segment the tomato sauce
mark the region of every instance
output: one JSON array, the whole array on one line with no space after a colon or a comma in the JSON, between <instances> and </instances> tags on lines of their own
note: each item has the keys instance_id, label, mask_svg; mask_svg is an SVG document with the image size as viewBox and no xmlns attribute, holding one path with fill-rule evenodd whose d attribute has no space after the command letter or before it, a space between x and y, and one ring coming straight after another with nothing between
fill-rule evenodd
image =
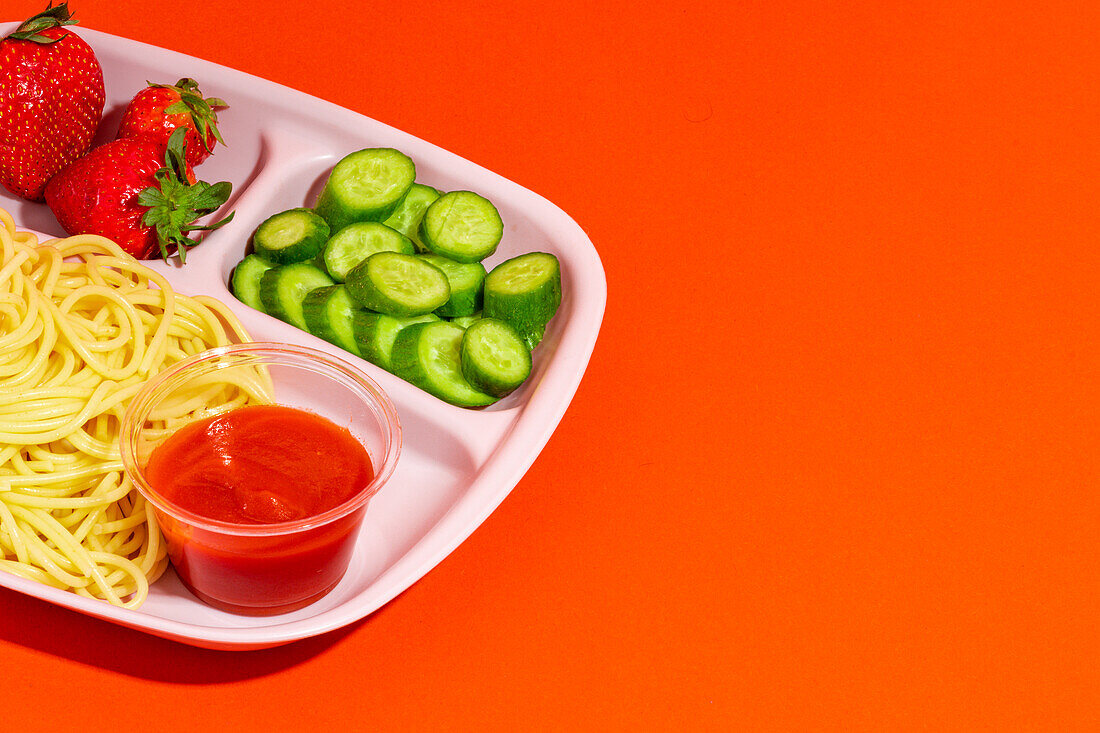
<instances>
[{"instance_id":1,"label":"tomato sauce","mask_svg":"<svg viewBox=\"0 0 1100 733\"><path fill-rule=\"evenodd\" d=\"M211 419L196 421L177 431L153 451L145 470L146 479L164 499L178 507L203 518L253 527L308 519L341 505L362 491L372 480L375 472L365 447L346 429L308 411L278 405L245 406ZM159 512L163 532L170 539L171 559L179 577L196 595L213 605L239 613L261 614L280 613L308 604L328 592L344 574L364 508L322 526L286 533L236 532L207 529Z\"/></svg>"},{"instance_id":2,"label":"tomato sauce","mask_svg":"<svg viewBox=\"0 0 1100 733\"><path fill-rule=\"evenodd\" d=\"M146 468L147 478L161 495L177 506L205 518L240 524L266 524L298 520L315 516L346 502L373 479L373 468L366 450L347 430L313 413L276 404L242 407L212 419L196 421L176 432L154 451Z\"/></svg>"}]
</instances>

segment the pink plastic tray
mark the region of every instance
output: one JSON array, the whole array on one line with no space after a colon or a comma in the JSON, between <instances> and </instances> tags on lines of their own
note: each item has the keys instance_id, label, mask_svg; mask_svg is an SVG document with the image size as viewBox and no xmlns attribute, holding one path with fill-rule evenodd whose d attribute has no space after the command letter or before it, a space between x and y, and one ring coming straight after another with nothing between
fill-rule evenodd
<instances>
[{"instance_id":1,"label":"pink plastic tray","mask_svg":"<svg viewBox=\"0 0 1100 733\"><path fill-rule=\"evenodd\" d=\"M349 360L371 375L389 392L399 411L406 444L392 481L372 500L349 572L333 592L310 607L289 614L264 618L239 617L214 610L188 594L171 572L153 586L149 599L140 610L123 610L0 572L0 585L71 609L155 635L202 647L241 650L275 646L331 631L369 615L419 579L469 536L519 482L559 423L578 386L593 349L603 317L607 286L601 262L589 238L569 216L540 196L447 151L357 113L256 77L163 49L81 27L80 34L95 50L104 70L108 101L100 139L113 135L124 103L149 80L172 82L185 75L197 79L206 95L221 97L231 104L219 124L230 147L220 148L199 170L204 181L232 181L235 219L188 254L186 267L154 262L181 293L214 295L234 308L255 339L306 344ZM249 234L262 219L284 208L312 205L329 169L347 152L376 145L398 148L415 160L418 180L443 190L470 189L495 201L505 223L504 241L487 266L524 252L539 250L554 253L562 263L564 300L535 356L532 375L522 388L490 408L476 411L452 407L361 359L237 302L225 287L231 270L243 254ZM64 235L46 206L21 201L0 190L0 203L22 227L55 236ZM0 36L18 24L3 23Z\"/></svg>"}]
</instances>

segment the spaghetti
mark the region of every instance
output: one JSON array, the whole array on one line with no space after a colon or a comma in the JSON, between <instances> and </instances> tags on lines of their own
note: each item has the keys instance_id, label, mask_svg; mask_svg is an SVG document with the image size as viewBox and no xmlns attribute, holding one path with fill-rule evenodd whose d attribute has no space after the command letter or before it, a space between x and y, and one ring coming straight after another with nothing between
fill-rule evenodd
<instances>
[{"instance_id":1,"label":"spaghetti","mask_svg":"<svg viewBox=\"0 0 1100 733\"><path fill-rule=\"evenodd\" d=\"M91 234L39 242L33 234L16 231L12 217L0 208L0 570L131 609L145 601L150 586L168 567L167 553L153 512L124 473L119 450L119 425L127 404L147 379L173 363L210 348L248 339L237 318L219 301L204 296L188 297L175 293L166 278L132 258L112 241ZM250 398L230 384L203 396L204 403L238 404Z\"/></svg>"}]
</instances>

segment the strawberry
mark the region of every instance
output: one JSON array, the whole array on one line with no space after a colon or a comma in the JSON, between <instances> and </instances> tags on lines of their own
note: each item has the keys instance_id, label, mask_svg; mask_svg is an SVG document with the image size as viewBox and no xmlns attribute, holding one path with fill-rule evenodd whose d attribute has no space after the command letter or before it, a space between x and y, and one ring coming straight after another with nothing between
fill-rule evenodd
<instances>
[{"instance_id":1,"label":"strawberry","mask_svg":"<svg viewBox=\"0 0 1100 733\"><path fill-rule=\"evenodd\" d=\"M67 26L75 23L64 2L54 8L51 1L49 8L26 21L0 42L0 184L16 195L29 200L40 201L47 181L65 165L87 152L103 112L105 97L102 69L92 49Z\"/></svg>"},{"instance_id":2,"label":"strawberry","mask_svg":"<svg viewBox=\"0 0 1100 733\"><path fill-rule=\"evenodd\" d=\"M228 182L209 184L195 180L193 171L186 161L184 138L186 133L182 128L171 135L167 147L157 138L151 136L116 139L94 148L85 156L69 164L50 180L45 190L45 199L61 226L70 234L97 234L113 240L134 257L145 260L158 252L165 260L174 248L184 262L187 248L198 244L187 235L192 231L216 229L231 220L233 214L214 224L205 226L191 224L199 217L214 212L227 200L233 186Z\"/></svg>"},{"instance_id":3,"label":"strawberry","mask_svg":"<svg viewBox=\"0 0 1100 733\"><path fill-rule=\"evenodd\" d=\"M151 83L144 89L138 92L128 104L121 120L117 138L150 135L160 138L165 144L174 130L181 127L186 129L187 162L193 166L199 164L211 154L217 141L225 144L218 129L216 108L223 109L228 106L223 100L216 98L204 98L196 81L189 78L182 78L174 85L155 84Z\"/></svg>"}]
</instances>

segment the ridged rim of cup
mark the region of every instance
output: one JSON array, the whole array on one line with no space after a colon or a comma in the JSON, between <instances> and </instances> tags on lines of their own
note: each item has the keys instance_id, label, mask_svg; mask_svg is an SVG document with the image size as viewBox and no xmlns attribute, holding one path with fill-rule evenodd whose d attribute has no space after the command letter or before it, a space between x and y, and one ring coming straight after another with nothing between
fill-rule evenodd
<instances>
[{"instance_id":1,"label":"ridged rim of cup","mask_svg":"<svg viewBox=\"0 0 1100 733\"><path fill-rule=\"evenodd\" d=\"M131 400L121 422L120 447L124 469L139 493L157 509L187 524L214 532L246 536L268 536L297 533L326 525L359 509L388 481L396 467L402 444L402 430L396 409L386 392L374 380L345 361L318 350L307 347L271 342L245 342L212 348L180 361L151 378ZM136 454L137 435L151 407L166 391L179 385L204 363L210 367L200 373L214 372L222 369L258 365L306 368L339 381L348 389L365 392L383 429L384 449L372 481L351 499L320 514L293 521L264 524L241 524L208 518L180 507L163 497L146 480Z\"/></svg>"}]
</instances>

